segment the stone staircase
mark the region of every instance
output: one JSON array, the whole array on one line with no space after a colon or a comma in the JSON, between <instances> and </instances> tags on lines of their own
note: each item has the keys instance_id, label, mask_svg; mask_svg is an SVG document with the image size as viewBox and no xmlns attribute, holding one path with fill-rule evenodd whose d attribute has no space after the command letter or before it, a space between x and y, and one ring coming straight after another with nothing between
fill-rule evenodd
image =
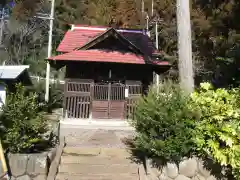
<instances>
[{"instance_id":1,"label":"stone staircase","mask_svg":"<svg viewBox=\"0 0 240 180\"><path fill-rule=\"evenodd\" d=\"M126 146L122 141L122 139L127 137L131 137L133 133L132 131L97 129L91 129L73 128L66 127L61 129L61 134L65 137L66 143L66 147L64 148L60 163L56 180L139 180L139 165L133 162L131 159L132 158L131 153Z\"/></svg>"},{"instance_id":2,"label":"stone staircase","mask_svg":"<svg viewBox=\"0 0 240 180\"><path fill-rule=\"evenodd\" d=\"M115 148L100 148L92 147L94 148L72 147L65 147L61 160L58 173L56 180L126 180L139 180L139 165L135 163L130 160L130 154L125 149Z\"/></svg>"}]
</instances>

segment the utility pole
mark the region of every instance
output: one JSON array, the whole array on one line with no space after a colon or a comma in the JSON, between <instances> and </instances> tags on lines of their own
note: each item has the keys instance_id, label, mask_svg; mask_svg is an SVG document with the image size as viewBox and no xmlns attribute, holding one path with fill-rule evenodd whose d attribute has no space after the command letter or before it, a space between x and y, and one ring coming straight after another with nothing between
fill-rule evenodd
<instances>
[{"instance_id":1,"label":"utility pole","mask_svg":"<svg viewBox=\"0 0 240 180\"><path fill-rule=\"evenodd\" d=\"M162 21L160 17L158 16L160 15L156 15L152 21L149 22L151 23L149 23L151 27L154 27L155 25L155 45L157 52L159 49L159 35L158 28L159 30L158 26L159 28L158 23L160 23ZM160 77L155 71L153 74L153 78L156 85L159 86Z\"/></svg>"},{"instance_id":2,"label":"utility pole","mask_svg":"<svg viewBox=\"0 0 240 180\"><path fill-rule=\"evenodd\" d=\"M189 0L177 0L177 19L178 39L178 54L179 58L178 63L179 70L180 84L182 89L187 93L191 93L194 89L194 76L193 72L192 51L192 46L191 33L190 12Z\"/></svg>"},{"instance_id":3,"label":"utility pole","mask_svg":"<svg viewBox=\"0 0 240 180\"><path fill-rule=\"evenodd\" d=\"M55 0L48 0L51 1L51 9L50 16L47 14L39 13L34 17L41 19L45 19L49 20L49 29L48 46L48 51L47 58L51 57L52 53L52 34L53 28L54 12ZM50 65L48 61L47 63L46 71L45 88L45 101L48 102L49 100L49 87L50 71Z\"/></svg>"},{"instance_id":4,"label":"utility pole","mask_svg":"<svg viewBox=\"0 0 240 180\"><path fill-rule=\"evenodd\" d=\"M1 13L1 17L0 21L1 19L0 26L0 45L2 45L3 33L4 24L5 18L5 11L4 13L5 9L3 6Z\"/></svg>"},{"instance_id":5,"label":"utility pole","mask_svg":"<svg viewBox=\"0 0 240 180\"><path fill-rule=\"evenodd\" d=\"M158 35L158 20L156 20L155 23L155 34L156 38L155 36L155 41L157 52L159 48ZM160 79L159 74L155 73L156 81L157 88L159 85L159 83Z\"/></svg>"},{"instance_id":6,"label":"utility pole","mask_svg":"<svg viewBox=\"0 0 240 180\"><path fill-rule=\"evenodd\" d=\"M144 6L144 0L141 0L141 25L144 32L145 26L145 19Z\"/></svg>"},{"instance_id":7,"label":"utility pole","mask_svg":"<svg viewBox=\"0 0 240 180\"><path fill-rule=\"evenodd\" d=\"M146 25L147 27L146 28L148 37L150 37L149 24L149 17L147 13L146 22L147 24Z\"/></svg>"},{"instance_id":8,"label":"utility pole","mask_svg":"<svg viewBox=\"0 0 240 180\"><path fill-rule=\"evenodd\" d=\"M153 18L154 10L154 0L152 0L151 9L151 15Z\"/></svg>"},{"instance_id":9,"label":"utility pole","mask_svg":"<svg viewBox=\"0 0 240 180\"><path fill-rule=\"evenodd\" d=\"M142 16L144 16L144 0L140 1L142 2L141 5Z\"/></svg>"},{"instance_id":10,"label":"utility pole","mask_svg":"<svg viewBox=\"0 0 240 180\"><path fill-rule=\"evenodd\" d=\"M50 58L52 54L52 34L53 28L54 12L55 0L51 0L51 10L50 15L49 30L48 47L48 52L47 57ZM46 76L46 84L45 97L45 101L48 102L49 100L49 86L50 70L50 65L48 61L47 60Z\"/></svg>"},{"instance_id":11,"label":"utility pole","mask_svg":"<svg viewBox=\"0 0 240 180\"><path fill-rule=\"evenodd\" d=\"M155 24L155 39L156 49L158 50L159 49L158 40L158 22L156 19Z\"/></svg>"},{"instance_id":12,"label":"utility pole","mask_svg":"<svg viewBox=\"0 0 240 180\"><path fill-rule=\"evenodd\" d=\"M148 33L149 30L149 17L147 13L146 20L146 27Z\"/></svg>"}]
</instances>

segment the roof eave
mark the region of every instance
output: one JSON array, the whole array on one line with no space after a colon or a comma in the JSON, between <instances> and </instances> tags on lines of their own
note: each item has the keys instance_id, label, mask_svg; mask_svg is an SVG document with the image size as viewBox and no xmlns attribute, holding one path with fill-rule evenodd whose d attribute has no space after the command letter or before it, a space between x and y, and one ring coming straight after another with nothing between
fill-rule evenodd
<instances>
[{"instance_id":1,"label":"roof eave","mask_svg":"<svg viewBox=\"0 0 240 180\"><path fill-rule=\"evenodd\" d=\"M90 61L78 59L73 60L72 58L72 60L64 59L59 59L51 58L53 59L48 59L48 61L52 64L54 63L56 66L57 62L61 63L66 62L90 62L95 63L93 62L104 63L122 63L120 62L115 62L99 61ZM133 64L146 65L161 66L171 66L171 64L167 61L145 61L145 64L137 63L124 63L124 62L121 64ZM64 66L63 64L62 66Z\"/></svg>"}]
</instances>

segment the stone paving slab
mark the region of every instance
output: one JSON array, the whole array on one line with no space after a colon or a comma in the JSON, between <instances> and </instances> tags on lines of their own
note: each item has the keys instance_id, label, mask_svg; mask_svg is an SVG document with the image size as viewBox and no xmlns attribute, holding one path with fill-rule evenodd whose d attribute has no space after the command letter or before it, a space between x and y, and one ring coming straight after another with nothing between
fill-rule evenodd
<instances>
[{"instance_id":1,"label":"stone paving slab","mask_svg":"<svg viewBox=\"0 0 240 180\"><path fill-rule=\"evenodd\" d=\"M110 157L92 156L79 156L63 155L61 158L61 164L93 164L97 165L112 164L128 164L132 163L132 160L126 157L127 158L116 156L118 157Z\"/></svg>"},{"instance_id":2,"label":"stone paving slab","mask_svg":"<svg viewBox=\"0 0 240 180\"><path fill-rule=\"evenodd\" d=\"M131 155L131 153L125 148L110 148L92 147L80 147L82 148L74 147L65 147L63 151L64 154L75 155L75 156L79 155L84 156L100 156L105 157L103 156L110 157L130 157Z\"/></svg>"},{"instance_id":3,"label":"stone paving slab","mask_svg":"<svg viewBox=\"0 0 240 180\"><path fill-rule=\"evenodd\" d=\"M117 144L121 145L122 143L117 136L114 131L107 131L99 130L95 132L88 140L89 141L85 141L82 145L89 146L93 145L94 146L104 146L115 145L119 145Z\"/></svg>"},{"instance_id":4,"label":"stone paving slab","mask_svg":"<svg viewBox=\"0 0 240 180\"><path fill-rule=\"evenodd\" d=\"M111 147L124 148L127 146L121 141L125 138L127 138L132 137L134 132L132 131L109 130L104 130L100 129L96 130L76 129L78 128L74 129L70 129L61 129L61 134L65 136L67 146L84 147Z\"/></svg>"},{"instance_id":5,"label":"stone paving slab","mask_svg":"<svg viewBox=\"0 0 240 180\"><path fill-rule=\"evenodd\" d=\"M63 151L63 153L67 154L71 154L84 155L90 155L95 156L100 154L101 150L101 148L93 148L83 147L85 148L81 147L83 148L71 147L65 147Z\"/></svg>"},{"instance_id":6,"label":"stone paving slab","mask_svg":"<svg viewBox=\"0 0 240 180\"><path fill-rule=\"evenodd\" d=\"M100 156L104 156L117 157L130 157L131 155L127 149L125 148L120 149L122 148L101 148Z\"/></svg>"},{"instance_id":7,"label":"stone paving slab","mask_svg":"<svg viewBox=\"0 0 240 180\"><path fill-rule=\"evenodd\" d=\"M105 175L101 174L95 175L90 175L84 176L63 174L64 173L59 173L56 178L56 180L137 180L139 179L138 175L121 174Z\"/></svg>"},{"instance_id":8,"label":"stone paving slab","mask_svg":"<svg viewBox=\"0 0 240 180\"><path fill-rule=\"evenodd\" d=\"M81 144L89 139L96 131L97 130L79 130L78 132L72 131L68 132L68 133L65 137L65 139L68 144L73 144L71 145L77 144Z\"/></svg>"},{"instance_id":9,"label":"stone paving slab","mask_svg":"<svg viewBox=\"0 0 240 180\"><path fill-rule=\"evenodd\" d=\"M121 165L115 164L109 165L111 164L105 165L101 165L77 164L61 164L59 168L59 173L68 173L71 175L84 175L103 174L107 175L114 174L120 174L124 173L133 174L137 174L138 172L138 166L133 164L129 164Z\"/></svg>"}]
</instances>

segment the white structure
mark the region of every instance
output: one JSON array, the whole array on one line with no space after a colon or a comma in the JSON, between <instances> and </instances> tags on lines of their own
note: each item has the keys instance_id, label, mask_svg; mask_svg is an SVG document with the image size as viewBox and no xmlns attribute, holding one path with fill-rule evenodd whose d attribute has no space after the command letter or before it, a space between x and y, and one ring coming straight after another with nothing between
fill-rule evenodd
<instances>
[{"instance_id":1,"label":"white structure","mask_svg":"<svg viewBox=\"0 0 240 180\"><path fill-rule=\"evenodd\" d=\"M2 65L4 66L0 66L0 106L1 108L4 103L5 105L6 97L6 89L8 85L12 85L11 84L20 82L24 84L22 85L30 85L31 83L30 77L29 76L27 70L30 67L28 66L14 66Z\"/></svg>"},{"instance_id":2,"label":"white structure","mask_svg":"<svg viewBox=\"0 0 240 180\"><path fill-rule=\"evenodd\" d=\"M0 84L0 109L5 102L6 100L6 92L5 85L4 84Z\"/></svg>"},{"instance_id":3,"label":"white structure","mask_svg":"<svg viewBox=\"0 0 240 180\"><path fill-rule=\"evenodd\" d=\"M29 66L27 65L21 65L17 66L16 64L16 66L10 65L2 65L4 66L0 66L0 80L6 79L11 80L11 79L13 80L18 78L23 72L29 68Z\"/></svg>"}]
</instances>

